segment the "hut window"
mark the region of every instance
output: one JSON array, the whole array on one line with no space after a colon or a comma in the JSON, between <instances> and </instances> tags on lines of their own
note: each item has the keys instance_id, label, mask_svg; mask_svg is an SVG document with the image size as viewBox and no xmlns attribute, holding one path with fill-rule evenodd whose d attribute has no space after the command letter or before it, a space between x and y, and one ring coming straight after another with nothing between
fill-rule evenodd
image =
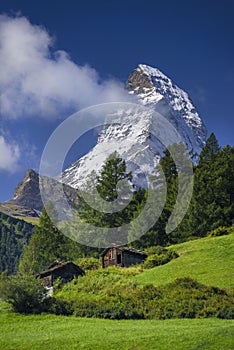
<instances>
[{"instance_id":1,"label":"hut window","mask_svg":"<svg viewBox=\"0 0 234 350\"><path fill-rule=\"evenodd\" d=\"M112 247L111 252L111 259L114 259L114 249Z\"/></svg>"},{"instance_id":2,"label":"hut window","mask_svg":"<svg viewBox=\"0 0 234 350\"><path fill-rule=\"evenodd\" d=\"M117 254L117 264L121 264L121 254L119 254L121 253Z\"/></svg>"}]
</instances>

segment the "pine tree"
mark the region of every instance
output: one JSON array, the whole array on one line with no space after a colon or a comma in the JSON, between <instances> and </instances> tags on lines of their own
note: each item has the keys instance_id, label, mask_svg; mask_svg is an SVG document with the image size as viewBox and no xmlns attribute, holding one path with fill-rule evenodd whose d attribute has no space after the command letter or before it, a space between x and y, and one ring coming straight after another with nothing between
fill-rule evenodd
<instances>
[{"instance_id":1,"label":"pine tree","mask_svg":"<svg viewBox=\"0 0 234 350\"><path fill-rule=\"evenodd\" d=\"M234 212L233 209L233 186L234 180L233 171L234 167L233 160L233 150L229 145L222 149L219 146L215 135L212 133L208 139L201 153L198 165L195 167L194 186L193 197L186 217L180 229L185 232L186 231L188 236L196 236L200 237L204 236L210 231L220 226L227 226L232 224Z\"/></svg>"},{"instance_id":2,"label":"pine tree","mask_svg":"<svg viewBox=\"0 0 234 350\"><path fill-rule=\"evenodd\" d=\"M28 242L29 237L31 237L33 229L33 225L25 222L25 221L14 218L0 212L0 273L5 270L7 270L9 274L13 274L17 272L18 268L19 260L23 250L23 245Z\"/></svg>"},{"instance_id":3,"label":"pine tree","mask_svg":"<svg viewBox=\"0 0 234 350\"><path fill-rule=\"evenodd\" d=\"M213 161L215 161L215 160L218 155L220 151L220 147L218 143L217 139L214 133L211 133L211 134L207 140L205 145L202 150L200 154L199 161L199 166L200 166L205 163L208 164Z\"/></svg>"},{"instance_id":4,"label":"pine tree","mask_svg":"<svg viewBox=\"0 0 234 350\"><path fill-rule=\"evenodd\" d=\"M118 228L130 221L133 216L134 206L134 199L133 203L129 203L130 199L134 194L134 192L129 192L132 176L126 169L126 162L119 156L117 152L113 152L107 159L101 170L100 175L96 176L84 198L82 194L78 196L78 205L76 206L78 218L73 222L76 239L80 242L87 242L87 246L90 241L95 242L97 247L106 245L110 238L104 235L102 228ZM117 237L113 237L113 243L118 241L118 238L121 242L121 236ZM90 224L90 228L88 231L84 223ZM85 200L91 198L91 204ZM112 205L116 205L116 200L118 201L118 205L114 208Z\"/></svg>"},{"instance_id":5,"label":"pine tree","mask_svg":"<svg viewBox=\"0 0 234 350\"><path fill-rule=\"evenodd\" d=\"M56 260L62 260L67 258L66 246L68 242L68 238L63 235L57 228L53 223L56 222L57 214L52 203L48 202L46 206L43 210L40 218L38 226L35 226L34 232L29 242L28 246L25 246L23 256L20 262L19 270L21 273L34 274L38 273L47 268L50 264ZM51 217L54 221L52 223Z\"/></svg>"},{"instance_id":6,"label":"pine tree","mask_svg":"<svg viewBox=\"0 0 234 350\"><path fill-rule=\"evenodd\" d=\"M143 248L156 245L161 245L165 246L172 238L166 234L166 227L167 223L175 204L178 190L178 170L174 160L171 154L172 151L174 156L176 153L179 161L181 153L185 151L181 144L175 144L170 146L170 152L168 148L164 150L164 154L160 162L160 167L156 167L155 172L156 175L150 180L154 184L151 189L154 188L155 193L151 198L158 198L158 204L156 199L154 199L145 218L140 221L139 226L147 227L148 221L152 221L152 217L156 219L155 224L139 239L132 244L138 248ZM130 237L134 237L134 231L136 237L139 236L138 231L140 231L142 227L137 227L135 223L133 223L132 228L129 234ZM157 220L159 210L160 211L160 204L164 195L165 187L166 185L166 199L164 207L161 214ZM143 210L143 204L139 208L139 212Z\"/></svg>"},{"instance_id":7,"label":"pine tree","mask_svg":"<svg viewBox=\"0 0 234 350\"><path fill-rule=\"evenodd\" d=\"M101 174L97 178L97 191L105 201L114 201L118 196L117 187L119 182L124 180L131 181L132 177L131 172L127 173L126 168L126 162L119 156L117 152L113 152L107 159L101 171Z\"/></svg>"},{"instance_id":8,"label":"pine tree","mask_svg":"<svg viewBox=\"0 0 234 350\"><path fill-rule=\"evenodd\" d=\"M96 226L113 227L118 226L118 220L109 203L114 203L116 199L120 200L124 198L125 192L129 190L127 183L131 181L132 178L131 173L126 173L126 163L119 156L116 151L109 156L102 168L100 175L92 174L92 179L86 185L86 190L79 195L78 196L78 207L77 205L78 216L82 219ZM92 205L89 205L89 199L90 201ZM83 197L84 193L86 197ZM121 186L119 187L120 182Z\"/></svg>"}]
</instances>

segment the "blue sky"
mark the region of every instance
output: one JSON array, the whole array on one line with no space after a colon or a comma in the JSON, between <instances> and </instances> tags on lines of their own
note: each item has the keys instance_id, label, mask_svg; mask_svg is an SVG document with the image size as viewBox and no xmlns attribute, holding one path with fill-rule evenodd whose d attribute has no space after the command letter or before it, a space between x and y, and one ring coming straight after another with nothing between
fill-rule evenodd
<instances>
[{"instance_id":1,"label":"blue sky","mask_svg":"<svg viewBox=\"0 0 234 350\"><path fill-rule=\"evenodd\" d=\"M234 144L234 117L233 112L234 90L234 0L214 1L207 0L199 1L159 1L155 0L97 1L42 1L38 2L2 0L0 6L1 19L0 38L5 45L0 45L0 87L2 96L0 114L0 177L1 181L0 202L11 198L14 187L22 179L27 168L38 169L40 156L48 138L57 125L73 112L83 107L103 101L109 101L122 97L122 86L133 69L140 63L148 64L160 69L189 94L205 123L209 133L214 131L221 145ZM88 148L84 142L77 152L77 157L81 156ZM110 87L114 92L113 97L109 95ZM91 99L89 91L96 96ZM65 83L59 84L62 79Z\"/></svg>"}]
</instances>

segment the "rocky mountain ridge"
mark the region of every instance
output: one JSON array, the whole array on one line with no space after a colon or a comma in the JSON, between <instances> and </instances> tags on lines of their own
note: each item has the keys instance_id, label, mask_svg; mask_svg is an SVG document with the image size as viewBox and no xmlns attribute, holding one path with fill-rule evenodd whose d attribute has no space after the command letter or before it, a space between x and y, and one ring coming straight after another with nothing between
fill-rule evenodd
<instances>
[{"instance_id":1,"label":"rocky mountain ridge","mask_svg":"<svg viewBox=\"0 0 234 350\"><path fill-rule=\"evenodd\" d=\"M206 137L206 128L195 107L189 98L188 94L174 84L171 79L167 77L157 69L144 65L139 65L130 75L126 83L126 88L130 95L135 96L139 104L139 112L136 107L131 108L119 109L113 117L112 123L104 127L99 134L96 146L87 154L74 163L64 171L61 178L63 182L75 188L83 187L90 176L92 172L98 173L110 153L117 151L122 158L126 160L128 171L132 171L137 185L142 186L144 174L150 175L161 157L165 146L155 135L164 135L163 137L167 139L171 137L171 129L169 132L166 121L172 125L178 133L192 155L194 160L196 161L201 150L204 145ZM153 114L158 111L165 119L165 123L160 124Z\"/></svg>"},{"instance_id":2,"label":"rocky mountain ridge","mask_svg":"<svg viewBox=\"0 0 234 350\"><path fill-rule=\"evenodd\" d=\"M165 145L154 135L167 134L167 126L160 125L154 117L154 111L161 113L166 120L173 125L187 146L189 151L193 153L196 158L200 152L205 142L206 136L206 129L202 120L187 93L175 85L172 80L156 68L140 64L130 75L126 83L126 88L129 94L135 96L139 103L139 112L137 108L119 109L111 124L104 127L99 133L96 146L87 154L79 159L64 171L62 178L65 193L69 203L73 202L77 197L77 189L85 184L92 172L98 173L110 153L117 151L122 158L126 160L128 169L134 173L136 183L140 185L144 184L145 174L150 174L158 163L165 147ZM29 169L24 178L15 189L13 199L7 202L8 208L10 204L23 207L23 211L30 207L29 216L38 216L44 205L41 198L39 184L40 178L43 178L53 192L57 192L57 181L38 175L34 170ZM11 210L2 205L1 211ZM148 108L142 110L141 106Z\"/></svg>"},{"instance_id":3,"label":"rocky mountain ridge","mask_svg":"<svg viewBox=\"0 0 234 350\"><path fill-rule=\"evenodd\" d=\"M44 206L41 196L40 189L40 180L43 185L47 187L47 193L53 193L53 199L56 198L59 204L61 194L60 191L60 184L57 180L49 178L45 176L40 175L32 169L28 169L23 180L16 186L12 199L0 205L0 211L4 212L9 215L14 216L21 217L39 217L42 210ZM77 191L69 186L67 185L63 185L63 190L67 199L69 204L77 201Z\"/></svg>"}]
</instances>

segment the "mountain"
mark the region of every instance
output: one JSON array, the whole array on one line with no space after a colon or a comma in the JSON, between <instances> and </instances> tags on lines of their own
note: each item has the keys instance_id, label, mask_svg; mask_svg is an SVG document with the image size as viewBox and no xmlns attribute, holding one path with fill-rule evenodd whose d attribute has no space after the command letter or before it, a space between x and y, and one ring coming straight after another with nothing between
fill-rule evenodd
<instances>
[{"instance_id":1,"label":"mountain","mask_svg":"<svg viewBox=\"0 0 234 350\"><path fill-rule=\"evenodd\" d=\"M46 193L53 193L53 199L55 198L59 206L60 199L61 195L60 190L62 185L57 181L48 177L40 175L32 169L28 169L23 180L17 185L14 191L13 198L5 203L0 203L0 211L14 217L23 218L27 218L29 222L29 217L39 217L42 210L44 206L41 196L40 189L40 183L47 188ZM63 190L69 204L71 204L77 200L77 191L67 185L63 185Z\"/></svg>"},{"instance_id":2,"label":"mountain","mask_svg":"<svg viewBox=\"0 0 234 350\"><path fill-rule=\"evenodd\" d=\"M160 133L166 139L168 133L167 124L161 123L154 116L155 111L160 112L175 128L193 155L195 160L204 145L206 137L206 130L202 120L187 93L178 87L167 77L157 69L144 65L139 65L130 75L126 83L126 90L138 101L138 105L130 104L128 109L120 107L110 121L99 133L96 146L87 154L74 163L62 173L63 190L69 203L76 201L77 195L76 189L83 186L93 171L98 173L108 156L116 150L127 163L127 170L133 171L135 183L141 186L146 182L144 173L151 174L158 163L165 147L160 137ZM24 178L15 189L13 199L0 205L0 211L16 217L38 217L43 207L40 191L39 181L46 185L53 194L53 199L57 198L58 203L60 199L59 185L56 180L40 175L30 168ZM170 143L170 134L167 142Z\"/></svg>"},{"instance_id":3,"label":"mountain","mask_svg":"<svg viewBox=\"0 0 234 350\"><path fill-rule=\"evenodd\" d=\"M13 198L11 202L25 207L31 208L35 210L41 211L43 207L43 205L40 194L39 185L39 175L32 169L28 169L23 180L17 185L14 191Z\"/></svg>"},{"instance_id":4,"label":"mountain","mask_svg":"<svg viewBox=\"0 0 234 350\"><path fill-rule=\"evenodd\" d=\"M17 272L19 261L22 254L24 245L27 244L33 232L34 225L38 223L38 219L44 206L40 192L40 185L46 187L46 193L53 193L53 198L59 206L59 217L63 218L66 214L65 210L61 209L61 183L53 179L40 175L32 169L28 169L23 180L15 187L13 198L6 202L0 204L0 273L6 269L11 274ZM66 185L62 185L63 190L69 204L74 203L77 199L77 191L74 189Z\"/></svg>"},{"instance_id":5,"label":"mountain","mask_svg":"<svg viewBox=\"0 0 234 350\"><path fill-rule=\"evenodd\" d=\"M98 173L108 156L116 150L122 158L126 160L128 170L132 171L134 175L134 182L141 186L145 183L145 174L150 175L155 167L158 163L166 146L170 144L170 138L173 133L168 127L166 122L160 121L155 118L155 112L159 112L177 131L191 153L194 161L196 161L200 152L204 145L206 137L206 129L202 120L187 93L175 85L172 80L157 69L141 64L131 73L126 83L126 88L129 94L133 96L137 102L140 108L136 107L119 108L112 116L112 122L104 127L99 133L96 146L87 154L78 160L65 170L62 175L62 182L76 188L82 188L93 171ZM177 140L175 134L172 139ZM143 109L143 106L148 108ZM163 139L160 139L160 134Z\"/></svg>"},{"instance_id":6,"label":"mountain","mask_svg":"<svg viewBox=\"0 0 234 350\"><path fill-rule=\"evenodd\" d=\"M196 109L187 93L173 83L173 81L156 68L153 68L149 66L140 64L130 75L126 83L126 88L131 95L136 95L140 103L149 107L154 107L172 122L182 136L182 129L185 122L190 130L186 129L189 135L184 135L185 137L185 143L195 151L199 152L204 145L204 142L206 138L206 129L204 124ZM192 136L190 140L186 138L190 136L191 132L188 131L192 131Z\"/></svg>"}]
</instances>

